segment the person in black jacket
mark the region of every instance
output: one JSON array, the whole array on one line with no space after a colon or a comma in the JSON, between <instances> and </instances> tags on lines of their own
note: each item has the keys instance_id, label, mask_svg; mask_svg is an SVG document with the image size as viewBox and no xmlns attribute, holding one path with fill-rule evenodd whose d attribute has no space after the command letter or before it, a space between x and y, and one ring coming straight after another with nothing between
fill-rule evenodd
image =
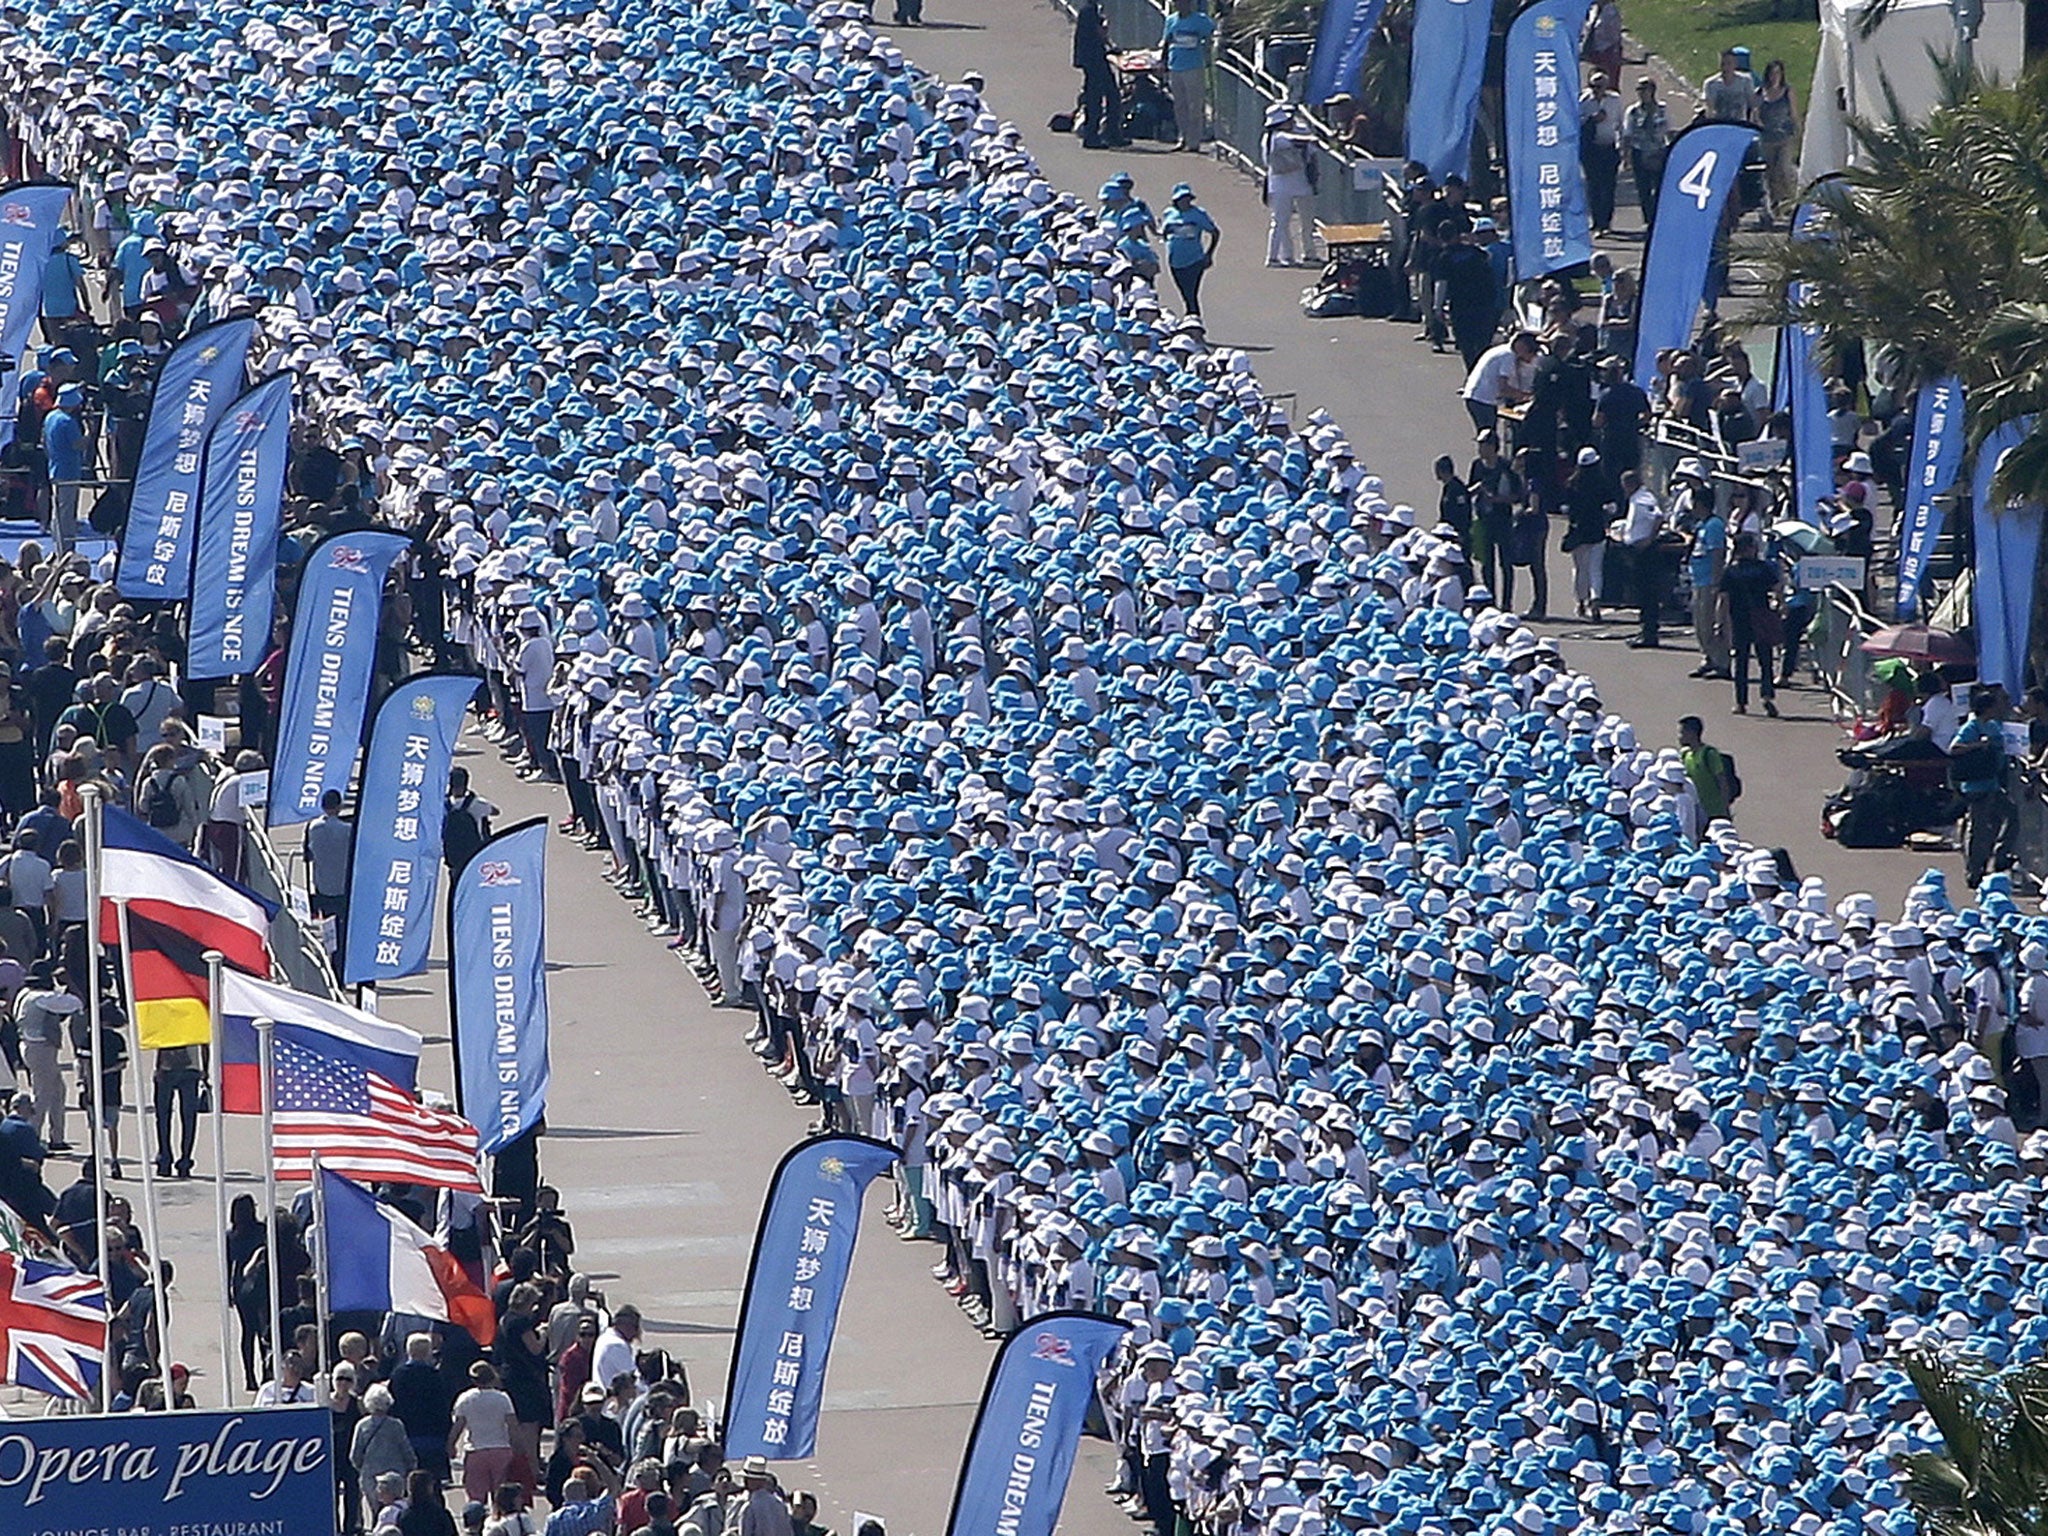
<instances>
[{"instance_id":1,"label":"person in black jacket","mask_svg":"<svg viewBox=\"0 0 2048 1536\"><path fill-rule=\"evenodd\" d=\"M434 1360L434 1339L430 1333L418 1332L407 1337L407 1359L392 1372L389 1383L394 1402L394 1412L404 1425L421 1468L443 1482L448 1476L447 1444L452 1422L453 1391Z\"/></svg>"},{"instance_id":2,"label":"person in black jacket","mask_svg":"<svg viewBox=\"0 0 2048 1536\"><path fill-rule=\"evenodd\" d=\"M1481 354L1490 346L1498 325L1497 286L1492 261L1466 228L1451 238L1438 258L1436 275L1439 290L1443 293L1452 339L1469 374Z\"/></svg>"},{"instance_id":3,"label":"person in black jacket","mask_svg":"<svg viewBox=\"0 0 2048 1536\"><path fill-rule=\"evenodd\" d=\"M1130 142L1124 131L1121 93L1109 56L1112 48L1107 23L1096 0L1085 0L1075 18L1071 62L1082 74L1080 134L1085 148L1122 147Z\"/></svg>"}]
</instances>

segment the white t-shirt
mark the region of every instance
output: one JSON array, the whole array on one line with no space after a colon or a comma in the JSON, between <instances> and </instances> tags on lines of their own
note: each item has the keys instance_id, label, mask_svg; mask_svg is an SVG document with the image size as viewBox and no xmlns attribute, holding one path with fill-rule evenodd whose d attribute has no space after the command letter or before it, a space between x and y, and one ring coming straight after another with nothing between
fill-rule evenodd
<instances>
[{"instance_id":1,"label":"white t-shirt","mask_svg":"<svg viewBox=\"0 0 2048 1536\"><path fill-rule=\"evenodd\" d=\"M1967 717L1967 711L1957 703L1950 692L1942 692L1929 697L1921 704L1921 720L1930 730L1932 743L1946 753Z\"/></svg>"},{"instance_id":2,"label":"white t-shirt","mask_svg":"<svg viewBox=\"0 0 2048 1536\"><path fill-rule=\"evenodd\" d=\"M16 849L0 859L0 878L4 878L12 892L12 905L22 908L40 908L44 906L53 878L52 867L39 853L26 849Z\"/></svg>"},{"instance_id":3,"label":"white t-shirt","mask_svg":"<svg viewBox=\"0 0 2048 1536\"><path fill-rule=\"evenodd\" d=\"M554 667L554 650L552 642L543 635L534 634L519 647L516 662L520 684L521 708L528 711L543 711L552 709L555 705L548 690Z\"/></svg>"},{"instance_id":4,"label":"white t-shirt","mask_svg":"<svg viewBox=\"0 0 2048 1536\"><path fill-rule=\"evenodd\" d=\"M479 1451L511 1448L510 1427L517 1417L510 1397L500 1389L471 1388L458 1396L453 1405L453 1423L466 1431L470 1449Z\"/></svg>"},{"instance_id":5,"label":"white t-shirt","mask_svg":"<svg viewBox=\"0 0 2048 1536\"><path fill-rule=\"evenodd\" d=\"M137 726L137 751L142 752L161 741L163 724L180 703L178 693L160 680L152 678L131 686L122 694L120 702L135 719Z\"/></svg>"},{"instance_id":6,"label":"white t-shirt","mask_svg":"<svg viewBox=\"0 0 2048 1536\"><path fill-rule=\"evenodd\" d=\"M608 1390L618 1376L635 1372L637 1366L635 1345L625 1339L613 1328L608 1328L601 1335L593 1355L591 1380Z\"/></svg>"},{"instance_id":7,"label":"white t-shirt","mask_svg":"<svg viewBox=\"0 0 2048 1536\"><path fill-rule=\"evenodd\" d=\"M1469 375L1463 390L1464 397L1480 404L1497 406L1503 403L1503 386L1511 384L1525 391L1530 383L1528 368L1515 354L1511 344L1499 344L1481 355Z\"/></svg>"}]
</instances>

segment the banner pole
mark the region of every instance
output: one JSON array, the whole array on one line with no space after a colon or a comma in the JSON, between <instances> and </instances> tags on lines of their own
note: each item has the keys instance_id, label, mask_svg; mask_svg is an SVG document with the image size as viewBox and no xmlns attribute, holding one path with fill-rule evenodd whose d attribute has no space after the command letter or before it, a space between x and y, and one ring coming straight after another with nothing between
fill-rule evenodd
<instances>
[{"instance_id":1,"label":"banner pole","mask_svg":"<svg viewBox=\"0 0 2048 1536\"><path fill-rule=\"evenodd\" d=\"M136 1112L144 1205L144 1229L150 1252L152 1294L158 1334L158 1371L165 1390L166 1408L170 1406L169 1366L171 1357L167 1287L163 1272L164 1256L161 1248L155 1164L164 1149L151 1146L151 1116L143 1105L140 1089L143 1081L139 1029L135 1016L133 975L127 900L122 897L115 902L122 984L130 1005L125 1011L130 1059L137 1085Z\"/></svg>"},{"instance_id":2,"label":"banner pole","mask_svg":"<svg viewBox=\"0 0 2048 1536\"><path fill-rule=\"evenodd\" d=\"M318 1329L315 1399L324 1405L331 1402L331 1385L328 1379L326 1354L330 1329L330 1309L328 1267L328 1230L321 1160L317 1152L311 1157L312 1197L314 1217L314 1237L311 1245L316 1287L316 1313Z\"/></svg>"},{"instance_id":3,"label":"banner pole","mask_svg":"<svg viewBox=\"0 0 2048 1536\"><path fill-rule=\"evenodd\" d=\"M90 1039L90 1061L95 1083L87 1101L95 1107L89 1114L87 1153L94 1171L97 1274L103 1286L110 1342L113 1318L111 1295L106 1179L97 1111L98 1090L103 1080L103 1054L101 1038L102 1007L100 977L102 948L101 907L103 844L101 793L98 785L88 782L80 786L87 845L88 906L92 924L87 951L87 1005ZM119 1362L108 1360L103 1366L99 1411L108 1412Z\"/></svg>"},{"instance_id":4,"label":"banner pole","mask_svg":"<svg viewBox=\"0 0 2048 1536\"><path fill-rule=\"evenodd\" d=\"M221 1405L225 1410L234 1407L234 1353L232 1319L232 1293L236 1282L227 1262L228 1196L226 1181L222 1067L223 1031L222 1017L223 953L209 949L203 957L207 966L210 1023L209 1072L212 1105L211 1126L214 1198L216 1222L216 1256L223 1267L218 1310L221 1357Z\"/></svg>"},{"instance_id":5,"label":"banner pole","mask_svg":"<svg viewBox=\"0 0 2048 1536\"><path fill-rule=\"evenodd\" d=\"M262 1097L263 1180L265 1205L264 1222L268 1275L271 1345L271 1381L281 1383L281 1359L283 1351L277 1225L278 1214L274 1126L274 1020L260 1017L253 1021L258 1034Z\"/></svg>"}]
</instances>

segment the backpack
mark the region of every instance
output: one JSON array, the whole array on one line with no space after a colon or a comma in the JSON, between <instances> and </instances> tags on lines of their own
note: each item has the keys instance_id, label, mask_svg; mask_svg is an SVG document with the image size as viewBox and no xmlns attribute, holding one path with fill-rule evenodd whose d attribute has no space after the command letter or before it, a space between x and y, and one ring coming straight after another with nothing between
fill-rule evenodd
<instances>
[{"instance_id":1,"label":"backpack","mask_svg":"<svg viewBox=\"0 0 2048 1536\"><path fill-rule=\"evenodd\" d=\"M159 773L152 776L144 787L141 810L147 825L154 829L162 830L174 828L179 824L180 815L172 788L173 781L166 775Z\"/></svg>"},{"instance_id":2,"label":"backpack","mask_svg":"<svg viewBox=\"0 0 2048 1536\"><path fill-rule=\"evenodd\" d=\"M460 801L450 802L444 819L443 838L443 858L451 871L459 871L489 838L488 817L479 818L471 809L476 796L471 790Z\"/></svg>"},{"instance_id":3,"label":"backpack","mask_svg":"<svg viewBox=\"0 0 2048 1536\"><path fill-rule=\"evenodd\" d=\"M1736 764L1735 756L1724 749L1716 748L1722 763L1726 781L1727 796L1730 806L1740 799L1743 793L1743 785Z\"/></svg>"}]
</instances>

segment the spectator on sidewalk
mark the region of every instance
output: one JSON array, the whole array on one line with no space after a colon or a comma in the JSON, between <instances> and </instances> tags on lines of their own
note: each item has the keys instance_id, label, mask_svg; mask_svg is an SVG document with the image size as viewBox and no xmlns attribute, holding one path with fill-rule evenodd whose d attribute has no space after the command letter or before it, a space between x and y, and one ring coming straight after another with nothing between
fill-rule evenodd
<instances>
[{"instance_id":1,"label":"spectator on sidewalk","mask_svg":"<svg viewBox=\"0 0 2048 1536\"><path fill-rule=\"evenodd\" d=\"M1727 613L1732 658L1735 714L1748 714L1751 663L1757 665L1762 705L1767 716L1778 717L1774 663L1780 620L1774 599L1783 578L1776 564L1761 558L1757 536L1742 532L1734 541L1734 557L1723 570L1718 587Z\"/></svg>"},{"instance_id":2,"label":"spectator on sidewalk","mask_svg":"<svg viewBox=\"0 0 2048 1536\"><path fill-rule=\"evenodd\" d=\"M1071 61L1082 77L1078 128L1084 148L1097 149L1125 146L1129 141L1124 131L1121 94L1110 57L1113 47L1098 0L1083 0L1074 22Z\"/></svg>"},{"instance_id":3,"label":"spectator on sidewalk","mask_svg":"<svg viewBox=\"0 0 2048 1536\"><path fill-rule=\"evenodd\" d=\"M1469 229L1453 236L1438 259L1438 288L1443 297L1451 338L1468 373L1491 344L1499 323L1498 286L1493 262Z\"/></svg>"},{"instance_id":4,"label":"spectator on sidewalk","mask_svg":"<svg viewBox=\"0 0 2048 1536\"><path fill-rule=\"evenodd\" d=\"M1758 94L1756 79L1741 67L1737 53L1730 47L1721 51L1718 72L1707 80L1703 88L1704 115L1709 119L1752 124L1756 122Z\"/></svg>"},{"instance_id":5,"label":"spectator on sidewalk","mask_svg":"<svg viewBox=\"0 0 2048 1536\"><path fill-rule=\"evenodd\" d=\"M341 918L345 910L353 829L353 823L342 815L343 797L339 790L329 789L322 794L319 815L307 827L304 842L309 869L309 907L315 918L335 920L338 947Z\"/></svg>"},{"instance_id":6,"label":"spectator on sidewalk","mask_svg":"<svg viewBox=\"0 0 2048 1536\"><path fill-rule=\"evenodd\" d=\"M67 553L77 546L78 534L78 511L82 480L87 479L86 446L82 421L85 399L83 388L76 383L66 385L57 391L55 405L43 420L43 443L49 487L50 518L48 526L60 552Z\"/></svg>"},{"instance_id":7,"label":"spectator on sidewalk","mask_svg":"<svg viewBox=\"0 0 2048 1536\"><path fill-rule=\"evenodd\" d=\"M1668 110L1658 98L1656 80L1646 75L1636 81L1636 99L1625 113L1622 137L1646 230L1654 223L1657 201L1671 134Z\"/></svg>"},{"instance_id":8,"label":"spectator on sidewalk","mask_svg":"<svg viewBox=\"0 0 2048 1536\"><path fill-rule=\"evenodd\" d=\"M1798 199L1798 166L1800 118L1797 99L1783 59L1774 59L1766 64L1756 102L1759 131L1758 147L1764 158L1769 218L1790 220Z\"/></svg>"},{"instance_id":9,"label":"spectator on sidewalk","mask_svg":"<svg viewBox=\"0 0 2048 1536\"><path fill-rule=\"evenodd\" d=\"M2004 698L2001 689L1980 685L1971 690L1968 717L1956 733L1950 747L1950 775L1954 787L1965 803L1965 847L1966 881L1975 890L1997 860L2011 809L2005 782L2007 753L2002 718Z\"/></svg>"},{"instance_id":10,"label":"spectator on sidewalk","mask_svg":"<svg viewBox=\"0 0 2048 1536\"><path fill-rule=\"evenodd\" d=\"M1488 428L1475 435L1476 456L1471 460L1465 479L1472 498L1473 530L1471 539L1473 574L1490 587L1504 610L1513 610L1514 570L1509 548L1516 508L1525 492L1510 460L1501 451L1499 433Z\"/></svg>"},{"instance_id":11,"label":"spectator on sidewalk","mask_svg":"<svg viewBox=\"0 0 2048 1536\"><path fill-rule=\"evenodd\" d=\"M1678 721L1679 742L1681 758L1699 804L1703 832L1713 821L1731 819L1736 785L1727 756L1705 740L1703 720L1698 715L1686 715Z\"/></svg>"},{"instance_id":12,"label":"spectator on sidewalk","mask_svg":"<svg viewBox=\"0 0 2048 1536\"><path fill-rule=\"evenodd\" d=\"M1595 0L1586 21L1581 44L1581 59L1588 69L1606 75L1610 81L1619 81L1624 60L1624 20L1617 0Z\"/></svg>"},{"instance_id":13,"label":"spectator on sidewalk","mask_svg":"<svg viewBox=\"0 0 2048 1536\"><path fill-rule=\"evenodd\" d=\"M1266 110L1262 150L1264 167L1263 196L1271 215L1267 267L1289 267L1314 264L1313 201L1315 193L1315 146L1313 138L1298 131L1295 108L1277 103ZM1299 236L1299 261L1296 243L1297 225Z\"/></svg>"},{"instance_id":14,"label":"spectator on sidewalk","mask_svg":"<svg viewBox=\"0 0 2048 1536\"><path fill-rule=\"evenodd\" d=\"M1461 395L1476 432L1496 428L1501 406L1522 404L1530 400L1539 345L1535 332L1520 329L1506 342L1494 346L1481 355L1469 371Z\"/></svg>"},{"instance_id":15,"label":"spectator on sidewalk","mask_svg":"<svg viewBox=\"0 0 2048 1536\"><path fill-rule=\"evenodd\" d=\"M1198 151L1207 137L1207 78L1211 42L1217 28L1214 20L1198 8L1197 0L1174 0L1174 11L1165 19L1160 46L1169 81L1179 150Z\"/></svg>"},{"instance_id":16,"label":"spectator on sidewalk","mask_svg":"<svg viewBox=\"0 0 2048 1536\"><path fill-rule=\"evenodd\" d=\"M1666 529L1664 508L1634 469L1621 473L1622 516L1616 521L1617 541L1627 549L1633 595L1639 612L1638 634L1627 642L1630 648L1658 648L1660 619L1670 564L1664 546Z\"/></svg>"},{"instance_id":17,"label":"spectator on sidewalk","mask_svg":"<svg viewBox=\"0 0 2048 1536\"><path fill-rule=\"evenodd\" d=\"M1588 212L1594 236L1605 238L1610 232L1614 214L1626 105L1613 86L1613 77L1596 69L1580 98L1578 105L1581 165L1585 176Z\"/></svg>"},{"instance_id":18,"label":"spectator on sidewalk","mask_svg":"<svg viewBox=\"0 0 2048 1536\"><path fill-rule=\"evenodd\" d=\"M1615 507L1611 485L1597 450L1589 446L1580 449L1564 490L1566 526L1560 546L1573 560L1573 592L1576 612L1579 618L1599 622L1602 617L1603 582L1607 528Z\"/></svg>"},{"instance_id":19,"label":"spectator on sidewalk","mask_svg":"<svg viewBox=\"0 0 2048 1536\"><path fill-rule=\"evenodd\" d=\"M1595 402L1593 425L1602 461L1613 474L1640 468L1642 433L1651 416L1650 399L1629 374L1627 362L1620 356L1610 356L1601 364L1601 383Z\"/></svg>"},{"instance_id":20,"label":"spectator on sidewalk","mask_svg":"<svg viewBox=\"0 0 2048 1536\"><path fill-rule=\"evenodd\" d=\"M1689 675L1704 679L1728 678L1729 651L1725 610L1719 591L1720 577L1726 566L1729 542L1726 522L1713 495L1690 494L1697 481L1687 479L1685 487L1674 495L1673 510L1675 523L1686 535L1694 633L1702 660ZM1680 471L1699 462L1689 459L1681 462Z\"/></svg>"}]
</instances>

